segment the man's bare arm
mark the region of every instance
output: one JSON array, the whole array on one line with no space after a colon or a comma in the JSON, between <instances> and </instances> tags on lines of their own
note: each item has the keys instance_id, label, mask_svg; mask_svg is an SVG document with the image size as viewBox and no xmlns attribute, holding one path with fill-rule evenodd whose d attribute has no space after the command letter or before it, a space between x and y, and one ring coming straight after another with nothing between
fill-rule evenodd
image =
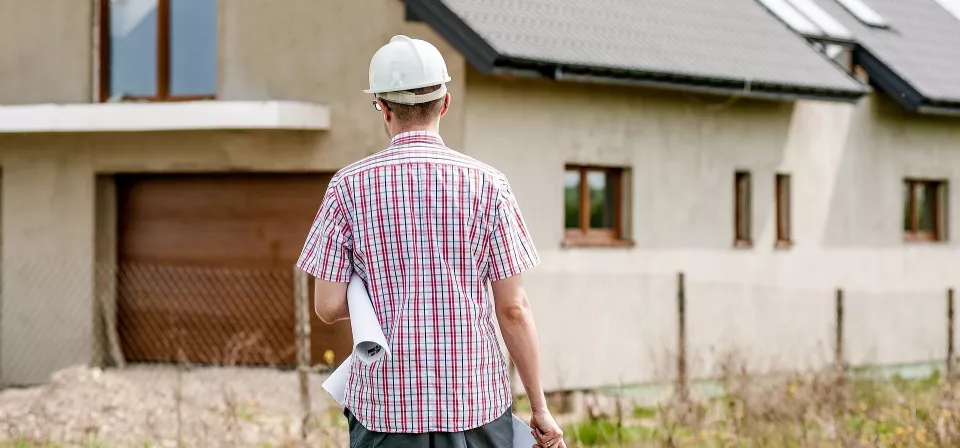
<instances>
[{"instance_id":1,"label":"man's bare arm","mask_svg":"<svg viewBox=\"0 0 960 448\"><path fill-rule=\"evenodd\" d=\"M337 321L349 318L349 314L347 302L347 289L348 283L330 282L317 278L315 281L315 292L314 299L315 311L320 318L324 323L331 324Z\"/></svg>"},{"instance_id":2,"label":"man's bare arm","mask_svg":"<svg viewBox=\"0 0 960 448\"><path fill-rule=\"evenodd\" d=\"M496 314L503 338L512 359L529 398L532 410L546 409L546 403L541 382L541 372L538 336L529 302L526 295L520 275L492 282Z\"/></svg>"},{"instance_id":3,"label":"man's bare arm","mask_svg":"<svg viewBox=\"0 0 960 448\"><path fill-rule=\"evenodd\" d=\"M540 446L551 447L565 447L562 438L562 432L548 411L542 384L539 340L530 305L519 274L502 280L492 282L496 314L503 338L528 397L533 415L531 423L535 430L534 434Z\"/></svg>"}]
</instances>

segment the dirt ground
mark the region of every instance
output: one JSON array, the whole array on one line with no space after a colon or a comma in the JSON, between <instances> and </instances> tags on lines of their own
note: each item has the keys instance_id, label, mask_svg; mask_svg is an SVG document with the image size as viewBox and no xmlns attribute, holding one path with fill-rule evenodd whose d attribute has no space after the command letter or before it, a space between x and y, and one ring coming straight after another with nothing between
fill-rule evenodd
<instances>
[{"instance_id":1,"label":"dirt ground","mask_svg":"<svg viewBox=\"0 0 960 448\"><path fill-rule=\"evenodd\" d=\"M56 372L48 385L22 389L12 388L0 391L0 444L26 442L37 445L71 446L112 448L117 447L275 447L299 445L301 422L299 388L296 372L269 369L216 367L180 370L172 366L136 366L121 370L101 370L97 368L75 367ZM310 388L312 417L307 426L309 446L328 447L346 446L346 426L339 407L321 388L323 377L311 374Z\"/></svg>"}]
</instances>

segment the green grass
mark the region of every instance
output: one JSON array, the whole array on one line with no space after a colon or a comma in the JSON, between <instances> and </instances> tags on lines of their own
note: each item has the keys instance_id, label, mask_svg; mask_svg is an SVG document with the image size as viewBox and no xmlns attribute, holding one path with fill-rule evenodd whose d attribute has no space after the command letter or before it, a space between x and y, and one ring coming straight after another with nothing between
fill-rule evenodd
<instances>
[{"instance_id":1,"label":"green grass","mask_svg":"<svg viewBox=\"0 0 960 448\"><path fill-rule=\"evenodd\" d=\"M513 409L515 413L530 413L531 409L529 401L526 395L522 395L515 398L513 402Z\"/></svg>"},{"instance_id":2,"label":"green grass","mask_svg":"<svg viewBox=\"0 0 960 448\"><path fill-rule=\"evenodd\" d=\"M620 426L613 422L604 420L599 420L579 423L565 429L566 439L575 440L578 444L586 446L615 446L624 444L656 441L656 429L642 426Z\"/></svg>"},{"instance_id":3,"label":"green grass","mask_svg":"<svg viewBox=\"0 0 960 448\"><path fill-rule=\"evenodd\" d=\"M660 408L637 407L621 422L611 419L581 422L564 429L570 447L685 447L700 448L731 447L862 448L882 446L891 448L960 447L960 386L944 380L936 369L924 377L906 378L896 375L873 374L865 370L842 378L831 372L758 379L747 376L734 376L724 379L723 394L709 397L681 406L677 403L669 403Z\"/></svg>"}]
</instances>

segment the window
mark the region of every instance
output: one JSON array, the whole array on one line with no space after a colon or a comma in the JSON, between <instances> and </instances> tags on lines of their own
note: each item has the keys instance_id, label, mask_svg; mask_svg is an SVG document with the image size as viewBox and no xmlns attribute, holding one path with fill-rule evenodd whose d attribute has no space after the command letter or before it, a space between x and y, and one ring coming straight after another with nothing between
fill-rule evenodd
<instances>
[{"instance_id":1,"label":"window","mask_svg":"<svg viewBox=\"0 0 960 448\"><path fill-rule=\"evenodd\" d=\"M946 198L947 190L945 181L906 179L903 187L904 195L904 231L905 239L909 241L946 241Z\"/></svg>"},{"instance_id":2,"label":"window","mask_svg":"<svg viewBox=\"0 0 960 448\"><path fill-rule=\"evenodd\" d=\"M791 227L791 190L790 175L786 174L777 174L775 179L776 223L777 236L776 247L787 247L792 244Z\"/></svg>"},{"instance_id":3,"label":"window","mask_svg":"<svg viewBox=\"0 0 960 448\"><path fill-rule=\"evenodd\" d=\"M196 100L215 97L217 84L217 0L100 0L101 45L100 90L101 101L112 99L158 101Z\"/></svg>"},{"instance_id":4,"label":"window","mask_svg":"<svg viewBox=\"0 0 960 448\"><path fill-rule=\"evenodd\" d=\"M735 189L734 193L735 197L735 246L740 247L749 247L752 245L751 230L751 184L750 173L746 171L737 171L735 174Z\"/></svg>"},{"instance_id":5,"label":"window","mask_svg":"<svg viewBox=\"0 0 960 448\"><path fill-rule=\"evenodd\" d=\"M887 23L884 18L873 9L861 0L837 0L841 5L862 22L867 25L877 27L887 27Z\"/></svg>"},{"instance_id":6,"label":"window","mask_svg":"<svg viewBox=\"0 0 960 448\"><path fill-rule=\"evenodd\" d=\"M938 4L954 17L960 20L960 0L935 0Z\"/></svg>"},{"instance_id":7,"label":"window","mask_svg":"<svg viewBox=\"0 0 960 448\"><path fill-rule=\"evenodd\" d=\"M824 35L831 37L842 39L853 39L853 34L832 16L824 10L813 0L787 0L802 14L803 14L819 28L822 30Z\"/></svg>"},{"instance_id":8,"label":"window","mask_svg":"<svg viewBox=\"0 0 960 448\"><path fill-rule=\"evenodd\" d=\"M778 18L799 34L812 38L824 38L848 41L853 39L853 34L830 14L823 9L813 0L757 0Z\"/></svg>"},{"instance_id":9,"label":"window","mask_svg":"<svg viewBox=\"0 0 960 448\"><path fill-rule=\"evenodd\" d=\"M628 245L623 239L621 199L623 170L614 168L567 166L564 176L565 223L565 244L576 246L593 245L597 246Z\"/></svg>"},{"instance_id":10,"label":"window","mask_svg":"<svg viewBox=\"0 0 960 448\"><path fill-rule=\"evenodd\" d=\"M820 29L798 11L789 3L785 0L758 0L762 4L776 16L797 32L805 36L812 35L822 35Z\"/></svg>"}]
</instances>

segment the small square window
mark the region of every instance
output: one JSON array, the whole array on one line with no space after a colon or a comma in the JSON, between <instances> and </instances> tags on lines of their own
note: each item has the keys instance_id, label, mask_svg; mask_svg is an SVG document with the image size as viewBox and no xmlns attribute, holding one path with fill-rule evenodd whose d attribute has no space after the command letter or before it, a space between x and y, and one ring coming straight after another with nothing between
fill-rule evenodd
<instances>
[{"instance_id":1,"label":"small square window","mask_svg":"<svg viewBox=\"0 0 960 448\"><path fill-rule=\"evenodd\" d=\"M622 222L622 189L623 170L618 168L609 168L574 166L567 166L564 175L564 210L565 244L576 246L605 246L630 244L623 241Z\"/></svg>"},{"instance_id":2,"label":"small square window","mask_svg":"<svg viewBox=\"0 0 960 448\"><path fill-rule=\"evenodd\" d=\"M904 238L909 241L946 241L946 226L947 222L946 203L947 185L946 181L910 179L906 179L903 186L904 206L903 220Z\"/></svg>"}]
</instances>

